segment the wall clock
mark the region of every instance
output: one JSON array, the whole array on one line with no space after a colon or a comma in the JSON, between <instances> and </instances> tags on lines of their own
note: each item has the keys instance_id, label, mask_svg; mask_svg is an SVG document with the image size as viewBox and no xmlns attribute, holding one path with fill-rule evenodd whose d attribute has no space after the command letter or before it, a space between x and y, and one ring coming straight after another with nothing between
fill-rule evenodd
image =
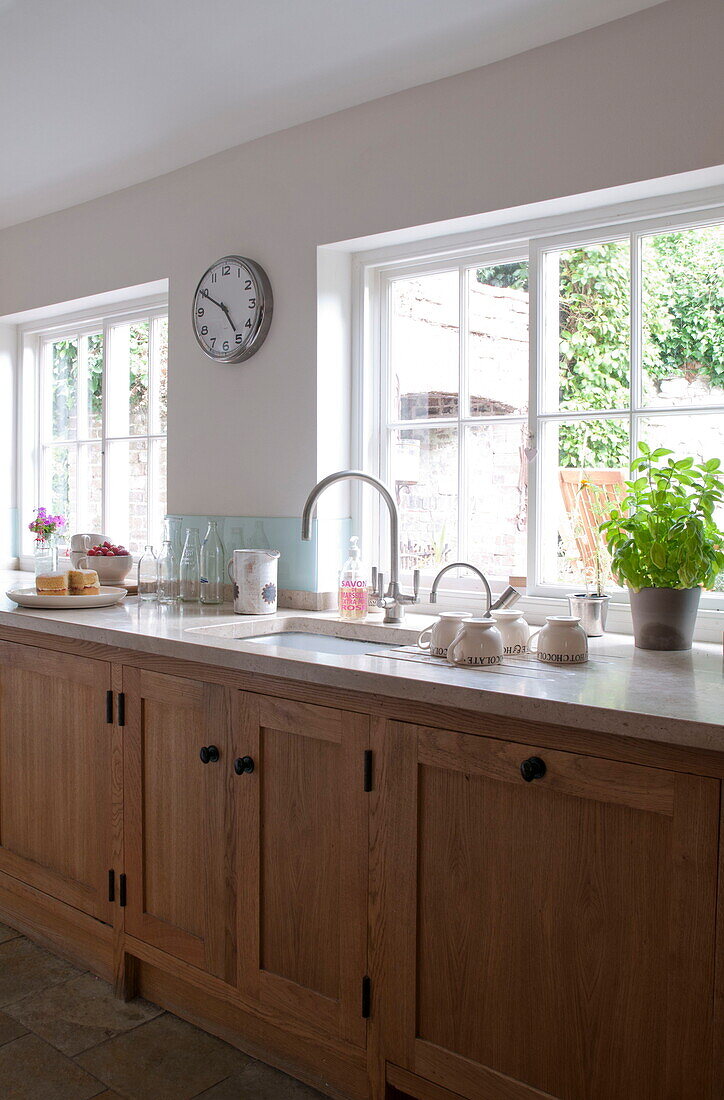
<instances>
[{"instance_id":1,"label":"wall clock","mask_svg":"<svg viewBox=\"0 0 724 1100\"><path fill-rule=\"evenodd\" d=\"M230 255L222 258L210 266L198 282L193 301L193 326L196 339L205 354L218 363L235 363L248 359L259 349L265 339L270 327L273 305L271 285L263 268L252 260L238 255Z\"/></svg>"}]
</instances>

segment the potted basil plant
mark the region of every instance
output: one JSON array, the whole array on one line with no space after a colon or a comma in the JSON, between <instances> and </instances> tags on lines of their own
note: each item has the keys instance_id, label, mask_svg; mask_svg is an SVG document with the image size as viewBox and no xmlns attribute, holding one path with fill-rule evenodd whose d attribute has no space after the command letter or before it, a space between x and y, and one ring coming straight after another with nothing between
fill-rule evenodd
<instances>
[{"instance_id":1,"label":"potted basil plant","mask_svg":"<svg viewBox=\"0 0 724 1100\"><path fill-rule=\"evenodd\" d=\"M638 445L640 454L631 464L632 480L626 482L628 493L600 527L612 556L612 571L615 578L629 587L635 644L638 648L656 650L685 650L691 648L701 589L713 587L724 566L724 535L713 518L715 510L724 500L724 482L717 457L697 465L691 456L676 460L671 450L661 447L653 450L642 441Z\"/></svg>"}]
</instances>

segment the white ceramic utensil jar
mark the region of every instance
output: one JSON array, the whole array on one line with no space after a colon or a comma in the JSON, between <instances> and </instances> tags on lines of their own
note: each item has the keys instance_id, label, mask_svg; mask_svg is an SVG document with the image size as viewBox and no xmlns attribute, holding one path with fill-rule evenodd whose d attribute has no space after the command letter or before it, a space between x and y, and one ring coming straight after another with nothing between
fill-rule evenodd
<instances>
[{"instance_id":1,"label":"white ceramic utensil jar","mask_svg":"<svg viewBox=\"0 0 724 1100\"><path fill-rule=\"evenodd\" d=\"M471 618L473 613L442 612L435 623L421 632L417 642L419 648L437 657L445 658L449 647L456 635L462 622Z\"/></svg>"},{"instance_id":2,"label":"white ceramic utensil jar","mask_svg":"<svg viewBox=\"0 0 724 1100\"><path fill-rule=\"evenodd\" d=\"M542 662L554 664L581 664L588 661L588 644L586 634L580 624L580 618L573 616L548 616L544 627L534 633L528 640L529 649ZM537 636L538 640L535 649L532 644Z\"/></svg>"},{"instance_id":3,"label":"white ceramic utensil jar","mask_svg":"<svg viewBox=\"0 0 724 1100\"><path fill-rule=\"evenodd\" d=\"M494 619L487 618L470 618L462 622L454 639L448 646L447 659L451 664L487 667L501 664L503 653L503 639Z\"/></svg>"},{"instance_id":4,"label":"white ceramic utensil jar","mask_svg":"<svg viewBox=\"0 0 724 1100\"><path fill-rule=\"evenodd\" d=\"M495 620L503 640L503 650L504 656L515 657L527 655L528 649L528 640L530 633L530 627L523 617L520 610L509 608L507 609L492 610L491 614Z\"/></svg>"},{"instance_id":5,"label":"white ceramic utensil jar","mask_svg":"<svg viewBox=\"0 0 724 1100\"><path fill-rule=\"evenodd\" d=\"M277 609L277 565L280 555L278 551L263 549L236 549L227 567L228 573L233 585L235 614L266 615L275 614Z\"/></svg>"}]
</instances>

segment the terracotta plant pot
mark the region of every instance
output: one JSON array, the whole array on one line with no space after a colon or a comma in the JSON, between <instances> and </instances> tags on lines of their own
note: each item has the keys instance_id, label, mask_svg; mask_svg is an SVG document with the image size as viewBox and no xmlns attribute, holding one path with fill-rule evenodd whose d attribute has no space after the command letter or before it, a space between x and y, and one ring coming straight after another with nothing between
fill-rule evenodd
<instances>
[{"instance_id":1,"label":"terracotta plant pot","mask_svg":"<svg viewBox=\"0 0 724 1100\"><path fill-rule=\"evenodd\" d=\"M630 590L631 610L636 648L665 651L688 650L692 647L693 635L701 592L701 588L679 589L647 587L636 592Z\"/></svg>"}]
</instances>

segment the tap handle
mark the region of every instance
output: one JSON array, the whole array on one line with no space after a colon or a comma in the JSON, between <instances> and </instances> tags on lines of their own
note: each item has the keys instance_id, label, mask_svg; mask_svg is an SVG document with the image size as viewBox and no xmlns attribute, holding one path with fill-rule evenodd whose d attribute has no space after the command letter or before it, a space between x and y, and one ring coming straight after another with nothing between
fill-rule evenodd
<instances>
[{"instance_id":1,"label":"tap handle","mask_svg":"<svg viewBox=\"0 0 724 1100\"><path fill-rule=\"evenodd\" d=\"M419 595L420 581L420 572L419 568L415 568L413 572L413 591L415 600L417 601Z\"/></svg>"},{"instance_id":2,"label":"tap handle","mask_svg":"<svg viewBox=\"0 0 724 1100\"><path fill-rule=\"evenodd\" d=\"M371 582L370 586L373 593L376 593L377 589L377 578L378 570L376 566L371 566Z\"/></svg>"},{"instance_id":3,"label":"tap handle","mask_svg":"<svg viewBox=\"0 0 724 1100\"><path fill-rule=\"evenodd\" d=\"M378 598L382 598L384 594L384 575L382 571L378 570L377 573L377 582L376 593Z\"/></svg>"}]
</instances>

